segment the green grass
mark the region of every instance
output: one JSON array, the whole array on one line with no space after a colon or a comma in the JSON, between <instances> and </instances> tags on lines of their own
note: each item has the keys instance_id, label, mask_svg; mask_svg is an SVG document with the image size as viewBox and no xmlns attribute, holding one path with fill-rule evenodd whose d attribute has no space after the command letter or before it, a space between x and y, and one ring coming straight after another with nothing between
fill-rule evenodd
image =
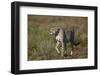
<instances>
[{"instance_id":1,"label":"green grass","mask_svg":"<svg viewBox=\"0 0 100 76\"><path fill-rule=\"evenodd\" d=\"M56 17L52 16L33 16L35 15L31 16L32 15L28 16L28 60L44 60L59 59L71 59L75 58L73 59L82 58L87 58L87 17L60 17L54 16ZM80 33L79 35L79 39L81 42L82 43L78 46L78 50L74 50L73 52L74 52L73 56L70 56L62 57L56 52L55 48L56 42L53 35L52 37L49 33L50 28L52 27L56 27L57 26L63 27L66 30L70 29L72 26L76 27L80 27L79 29ZM68 47L69 51L67 50L69 53L70 49L70 43ZM58 24L60 25L55 25Z\"/></svg>"}]
</instances>

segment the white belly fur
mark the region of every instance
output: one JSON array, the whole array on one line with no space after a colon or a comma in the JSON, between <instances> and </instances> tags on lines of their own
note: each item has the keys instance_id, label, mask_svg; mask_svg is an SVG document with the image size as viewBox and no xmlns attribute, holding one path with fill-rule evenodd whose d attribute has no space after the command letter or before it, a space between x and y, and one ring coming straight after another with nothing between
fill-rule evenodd
<instances>
[{"instance_id":1,"label":"white belly fur","mask_svg":"<svg viewBox=\"0 0 100 76\"><path fill-rule=\"evenodd\" d=\"M59 41L61 41L61 37L58 35L57 37L56 35L56 40Z\"/></svg>"}]
</instances>

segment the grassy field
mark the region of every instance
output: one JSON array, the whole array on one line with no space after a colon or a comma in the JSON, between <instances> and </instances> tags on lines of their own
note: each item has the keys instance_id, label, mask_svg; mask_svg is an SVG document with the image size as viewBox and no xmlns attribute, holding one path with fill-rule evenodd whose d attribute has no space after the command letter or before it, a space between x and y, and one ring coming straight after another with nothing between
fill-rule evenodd
<instances>
[{"instance_id":1,"label":"grassy field","mask_svg":"<svg viewBox=\"0 0 100 76\"><path fill-rule=\"evenodd\" d=\"M62 16L44 16L32 15L28 15L28 58L29 62L31 60L45 60L60 59L72 59L87 58L88 56L87 43L88 45L87 41L88 37L87 39L88 34L87 33L88 30L87 25L88 27L87 19L89 18L85 17L78 17L64 16L66 17ZM77 27L79 31L79 39L81 43L77 47L74 51L73 49L73 54L72 56L68 55L67 55L67 57L65 53L65 57L61 57L56 51L55 48L56 42L53 35L52 37L49 33L50 28L57 27L59 26L65 29L66 30L68 30L72 28L73 27ZM70 44L68 46L67 53L68 54L71 49Z\"/></svg>"}]
</instances>

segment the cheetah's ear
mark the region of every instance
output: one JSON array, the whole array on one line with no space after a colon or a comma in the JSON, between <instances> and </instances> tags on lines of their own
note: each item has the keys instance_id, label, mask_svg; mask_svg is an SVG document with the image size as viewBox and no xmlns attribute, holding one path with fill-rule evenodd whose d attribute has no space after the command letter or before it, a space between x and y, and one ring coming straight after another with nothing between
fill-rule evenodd
<instances>
[{"instance_id":1,"label":"cheetah's ear","mask_svg":"<svg viewBox=\"0 0 100 76\"><path fill-rule=\"evenodd\" d=\"M60 29L61 28L57 28L57 33L59 33Z\"/></svg>"}]
</instances>

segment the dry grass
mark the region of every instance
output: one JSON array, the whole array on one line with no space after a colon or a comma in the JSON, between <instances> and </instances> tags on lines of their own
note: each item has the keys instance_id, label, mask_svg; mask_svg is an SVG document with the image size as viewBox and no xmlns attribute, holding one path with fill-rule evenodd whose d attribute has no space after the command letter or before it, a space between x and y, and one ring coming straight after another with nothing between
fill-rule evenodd
<instances>
[{"instance_id":1,"label":"dry grass","mask_svg":"<svg viewBox=\"0 0 100 76\"><path fill-rule=\"evenodd\" d=\"M64 16L66 17L60 16L43 16L29 15L28 18L28 60L44 60L59 59L72 59L85 58L89 57L87 55L88 50L87 52L87 38L88 40L87 35L88 35L87 32L87 17L78 17ZM67 54L67 56L65 53L65 57L62 57L58 54L57 53L54 47L55 47L56 42L53 36L49 35L49 31L51 27L54 28L52 27L56 27L58 26L62 27L66 30L70 30L73 27L78 28L79 32L79 40L81 41L80 45L76 47L77 48L73 50L73 55L71 56L68 54L71 48L70 49L70 44L68 45Z\"/></svg>"}]
</instances>

